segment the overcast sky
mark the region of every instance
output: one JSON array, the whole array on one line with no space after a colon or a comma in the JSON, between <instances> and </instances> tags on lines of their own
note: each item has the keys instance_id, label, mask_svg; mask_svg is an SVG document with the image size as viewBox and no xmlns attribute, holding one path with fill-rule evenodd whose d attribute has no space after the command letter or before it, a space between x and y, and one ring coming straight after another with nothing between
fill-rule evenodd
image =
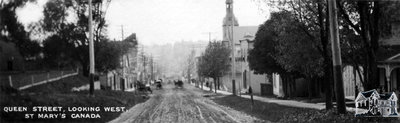
<instances>
[{"instance_id":1,"label":"overcast sky","mask_svg":"<svg viewBox=\"0 0 400 123\"><path fill-rule=\"evenodd\" d=\"M113 39L120 40L122 36L121 33L121 25L123 25L124 33L124 38L133 33L136 33L141 44L149 45L170 43L183 40L188 41L208 40L208 32L212 32L211 38L219 40L222 39L222 21L225 14L225 0L112 0L107 12L106 19L109 26L107 30L110 38ZM260 10L259 5L251 0L234 0L234 12L239 22L239 26L257 26L263 23L269 15L268 12ZM37 4L29 4L18 11L19 20L25 24L37 21L42 17L43 5L48 0L38 0Z\"/></svg>"}]
</instances>

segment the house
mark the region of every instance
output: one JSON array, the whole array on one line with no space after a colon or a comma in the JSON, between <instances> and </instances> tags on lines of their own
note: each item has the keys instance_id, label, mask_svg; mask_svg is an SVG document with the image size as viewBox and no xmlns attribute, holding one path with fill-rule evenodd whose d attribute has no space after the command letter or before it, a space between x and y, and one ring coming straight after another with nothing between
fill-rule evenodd
<instances>
[{"instance_id":1,"label":"house","mask_svg":"<svg viewBox=\"0 0 400 123\"><path fill-rule=\"evenodd\" d=\"M377 66L379 70L377 74L378 74L378 81L381 88L386 92L393 92L400 91L400 35L400 20L392 21L392 26L391 31L393 35L385 37L381 37L378 44L382 47L385 47L390 50L383 52L378 52L376 56L377 56ZM360 80L364 77L362 73L363 69L362 67L359 67L361 74L355 71L355 66L350 66L348 65L343 67L343 79L345 95L347 97L351 97L355 95L355 90L356 88L361 91L363 90L362 84Z\"/></svg>"},{"instance_id":2,"label":"house","mask_svg":"<svg viewBox=\"0 0 400 123\"><path fill-rule=\"evenodd\" d=\"M273 95L273 90L272 83L268 77L267 74L256 74L251 70L250 69L248 60L249 50L253 49L255 33L256 33L258 29L259 28L255 26L253 27L248 26L250 27L238 27L237 32L241 32L242 30L242 34L235 35L234 37L244 35L241 37L233 38L239 40L240 44L239 52L237 53L239 58L236 63L238 63L240 68L239 69L242 77L240 83L246 93L249 87L252 87L252 90L254 94L265 95ZM238 33L233 33L236 34Z\"/></svg>"},{"instance_id":3,"label":"house","mask_svg":"<svg viewBox=\"0 0 400 123\"><path fill-rule=\"evenodd\" d=\"M399 91L400 89L400 53L398 53L388 58L378 62L379 73L378 78L379 76L379 80L380 86L384 88L384 90L389 91Z\"/></svg>"},{"instance_id":4,"label":"house","mask_svg":"<svg viewBox=\"0 0 400 123\"><path fill-rule=\"evenodd\" d=\"M380 94L374 89L375 90L371 90L359 93L355 101L356 110L355 115L355 116L360 117L382 116L383 117L398 117L397 106L397 99L398 101L396 94L393 92L388 93L384 94ZM364 108L369 110L362 111L360 110Z\"/></svg>"},{"instance_id":5,"label":"house","mask_svg":"<svg viewBox=\"0 0 400 123\"><path fill-rule=\"evenodd\" d=\"M108 72L107 73L103 73L100 79L101 84L105 89L118 90L124 91L134 89L134 84L138 78L137 71L137 56L138 50L137 46L138 44L136 36L136 34L134 33L132 34L122 41L117 42L117 41L114 43L127 43L132 46L128 49L128 52L121 56L120 59L120 66L122 67Z\"/></svg>"}]
</instances>

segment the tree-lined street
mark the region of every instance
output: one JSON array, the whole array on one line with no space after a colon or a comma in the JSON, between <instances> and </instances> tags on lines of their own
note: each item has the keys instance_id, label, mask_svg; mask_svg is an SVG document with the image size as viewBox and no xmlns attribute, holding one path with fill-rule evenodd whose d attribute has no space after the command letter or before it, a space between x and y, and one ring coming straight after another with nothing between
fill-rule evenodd
<instances>
[{"instance_id":1,"label":"tree-lined street","mask_svg":"<svg viewBox=\"0 0 400 123\"><path fill-rule=\"evenodd\" d=\"M205 92L191 85L185 85L184 88L176 88L172 85L164 85L164 89L155 91L149 100L141 104L139 104L130 109L119 117L110 122L113 123L127 122L136 123L142 123L146 122L159 123L163 123L167 122L172 123L216 123L227 122L231 123L236 122L236 123L253 122L262 122L258 119L241 112L226 107L215 103L208 98L202 96L211 94L209 92Z\"/></svg>"},{"instance_id":2,"label":"tree-lined street","mask_svg":"<svg viewBox=\"0 0 400 123\"><path fill-rule=\"evenodd\" d=\"M217 123L222 122L361 122L395 122L400 120L398 99L400 92L400 0L253 0L249 1L229 0L170 0L133 0L129 1L95 0L0 0L0 94L1 98L0 107L31 107L35 105L72 107L73 106L89 106L98 107L105 106L126 107L127 112L83 112L82 116L97 113L103 118L90 119L80 118L33 118L21 117L27 112L0 112L0 122L38 121L49 122L60 120L67 122L79 121L120 123L125 122ZM208 31L208 36L202 35ZM369 115L374 118L364 118Z\"/></svg>"}]
</instances>

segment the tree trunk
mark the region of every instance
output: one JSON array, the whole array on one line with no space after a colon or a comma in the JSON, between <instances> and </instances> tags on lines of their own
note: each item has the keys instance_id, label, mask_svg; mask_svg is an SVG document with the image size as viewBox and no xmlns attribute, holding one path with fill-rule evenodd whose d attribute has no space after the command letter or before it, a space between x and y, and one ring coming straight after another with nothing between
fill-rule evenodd
<instances>
[{"instance_id":1,"label":"tree trunk","mask_svg":"<svg viewBox=\"0 0 400 123\"><path fill-rule=\"evenodd\" d=\"M282 79L281 77L282 81L282 85L283 89L282 87L284 95L284 96L282 97L287 98L288 95L287 90L287 85L286 87L287 83L287 80L285 75L282 75Z\"/></svg>"},{"instance_id":2,"label":"tree trunk","mask_svg":"<svg viewBox=\"0 0 400 123\"><path fill-rule=\"evenodd\" d=\"M201 76L200 80L201 88L203 91L203 86L204 86L203 82L203 78Z\"/></svg>"},{"instance_id":3,"label":"tree trunk","mask_svg":"<svg viewBox=\"0 0 400 123\"><path fill-rule=\"evenodd\" d=\"M220 90L220 77L217 77L217 89Z\"/></svg>"},{"instance_id":4,"label":"tree trunk","mask_svg":"<svg viewBox=\"0 0 400 123\"><path fill-rule=\"evenodd\" d=\"M211 92L212 90L212 82L207 82L209 83L208 86Z\"/></svg>"},{"instance_id":5,"label":"tree trunk","mask_svg":"<svg viewBox=\"0 0 400 123\"><path fill-rule=\"evenodd\" d=\"M292 85L291 88L291 97L294 97L295 96L296 86L296 81L294 77L295 76L291 76L290 80Z\"/></svg>"},{"instance_id":6,"label":"tree trunk","mask_svg":"<svg viewBox=\"0 0 400 123\"><path fill-rule=\"evenodd\" d=\"M312 91L313 93L312 84L313 86L312 82L312 79L308 77L307 76L306 80L308 84L308 97L311 101L312 95Z\"/></svg>"},{"instance_id":7,"label":"tree trunk","mask_svg":"<svg viewBox=\"0 0 400 123\"><path fill-rule=\"evenodd\" d=\"M354 85L355 92L354 96L355 94L355 98L353 99L356 99L359 92L358 86L360 85L357 85L357 72L355 68L357 66L353 66L353 71L354 83L355 87Z\"/></svg>"},{"instance_id":8,"label":"tree trunk","mask_svg":"<svg viewBox=\"0 0 400 123\"><path fill-rule=\"evenodd\" d=\"M217 77L212 78L214 79L214 90L216 94L217 92Z\"/></svg>"},{"instance_id":9,"label":"tree trunk","mask_svg":"<svg viewBox=\"0 0 400 123\"><path fill-rule=\"evenodd\" d=\"M292 96L292 82L293 84L292 80L292 76L290 74L288 77L288 97L291 98Z\"/></svg>"},{"instance_id":10,"label":"tree trunk","mask_svg":"<svg viewBox=\"0 0 400 123\"><path fill-rule=\"evenodd\" d=\"M374 89L375 88L379 87L379 83L377 83L377 75L376 75L378 68L377 69L376 58L376 52L378 48L379 33L378 29L374 29L374 27L377 27L378 20L379 18L379 4L374 2L374 6L373 17L378 17L378 18L372 18L371 15L369 7L370 3L366 1L358 1L357 5L358 5L360 17L360 20L361 34L364 45L364 48L367 52L367 69L365 69L366 73L365 80L366 84L364 85L366 90Z\"/></svg>"},{"instance_id":11,"label":"tree trunk","mask_svg":"<svg viewBox=\"0 0 400 123\"><path fill-rule=\"evenodd\" d=\"M328 45L329 39L328 41L329 29L328 31L329 25L329 20L328 16L325 16L324 17L323 11L323 5L322 5L325 0L322 0L318 1L318 18L320 29L320 39L322 47L322 53L324 65L324 73L325 97L325 101L326 109L328 110L333 108L332 99L332 92L331 71L330 67L332 66L331 63L332 62L328 51ZM326 11L326 15L328 15L329 12L327 8ZM324 24L324 19L325 17L326 22Z\"/></svg>"}]
</instances>

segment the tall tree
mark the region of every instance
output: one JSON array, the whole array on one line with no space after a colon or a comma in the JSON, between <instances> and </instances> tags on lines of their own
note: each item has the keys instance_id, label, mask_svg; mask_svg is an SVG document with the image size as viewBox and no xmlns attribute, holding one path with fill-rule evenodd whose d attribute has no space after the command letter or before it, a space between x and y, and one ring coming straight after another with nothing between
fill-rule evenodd
<instances>
[{"instance_id":1,"label":"tall tree","mask_svg":"<svg viewBox=\"0 0 400 123\"><path fill-rule=\"evenodd\" d=\"M350 45L353 50L358 52L363 56L362 60L356 59L358 57L354 57L351 60L354 64L362 66L364 71L362 79L364 88L368 90L379 87L378 78L377 57L379 52L386 49L380 46L379 42L382 37L386 37L391 36L393 32L391 32L392 24L391 24L394 20L399 19L400 13L398 10L400 5L400 1L383 1L373 0L371 1L338 1L338 7L341 17L343 21L343 25L347 26L360 40L361 45Z\"/></svg>"},{"instance_id":2,"label":"tall tree","mask_svg":"<svg viewBox=\"0 0 400 123\"><path fill-rule=\"evenodd\" d=\"M327 18L327 8L325 0L296 0L276 1L269 0L265 1L268 5L281 11L286 11L291 12L292 20L302 24L296 24L297 28L303 31L302 33L309 39L313 49L323 58L319 60L323 61L322 62L320 70L323 70L319 73L324 80L325 89L326 105L326 109L330 109L333 107L331 102L332 94L332 85L333 85L331 76L332 72L331 65L332 67L332 61L330 55L330 51L328 37L328 24L329 20Z\"/></svg>"},{"instance_id":3,"label":"tall tree","mask_svg":"<svg viewBox=\"0 0 400 123\"><path fill-rule=\"evenodd\" d=\"M209 43L204 53L200 56L200 60L198 64L198 72L199 72L201 76L213 78L214 82L214 85L216 85L217 78L222 76L227 72L229 71L230 62L229 57L230 52L229 48L223 45L222 42L214 41Z\"/></svg>"},{"instance_id":4,"label":"tall tree","mask_svg":"<svg viewBox=\"0 0 400 123\"><path fill-rule=\"evenodd\" d=\"M123 66L120 63L121 60L124 54L128 53L128 50L129 52L131 48L135 48L135 44L125 41L113 41L105 40L97 43L96 47L97 51L95 55L96 66L96 71L101 72L106 72L117 69L117 68L121 68Z\"/></svg>"},{"instance_id":5,"label":"tall tree","mask_svg":"<svg viewBox=\"0 0 400 123\"><path fill-rule=\"evenodd\" d=\"M19 8L23 7L26 3L30 2L34 2L36 0L12 0L10 1L2 1L0 4L0 40L4 40L3 41L15 43L21 55L25 58L36 56L41 50L39 43L30 39L30 33L25 30L25 26L20 22L19 23L18 18L16 13L16 9Z\"/></svg>"},{"instance_id":6,"label":"tall tree","mask_svg":"<svg viewBox=\"0 0 400 123\"><path fill-rule=\"evenodd\" d=\"M88 58L89 60L88 45L88 18L87 11L88 6L87 2L78 0L53 0L47 2L44 8L44 17L41 21L42 26L45 32L53 35L43 42L46 44L52 44L50 43L46 43L46 41L51 41L51 37L57 37L61 40L57 40L53 41L62 44L67 44L70 46L68 50L62 50L62 53L69 55L65 57L71 58L81 64L83 69L84 75L88 75L89 65ZM93 15L94 25L95 30L94 39L96 44L102 41L106 41L108 40L105 34L102 30L105 26L104 14L102 14L106 12L99 9L94 9ZM104 4L102 0L93 1L93 6L98 7ZM78 17L74 20L67 20L68 16L73 16ZM95 45L95 55L101 48ZM108 68L100 64L95 64L102 68ZM44 46L56 47L56 45L46 45ZM56 53L47 52L47 55L54 54ZM61 57L63 55L52 55L57 57ZM56 60L55 58L50 60Z\"/></svg>"}]
</instances>

